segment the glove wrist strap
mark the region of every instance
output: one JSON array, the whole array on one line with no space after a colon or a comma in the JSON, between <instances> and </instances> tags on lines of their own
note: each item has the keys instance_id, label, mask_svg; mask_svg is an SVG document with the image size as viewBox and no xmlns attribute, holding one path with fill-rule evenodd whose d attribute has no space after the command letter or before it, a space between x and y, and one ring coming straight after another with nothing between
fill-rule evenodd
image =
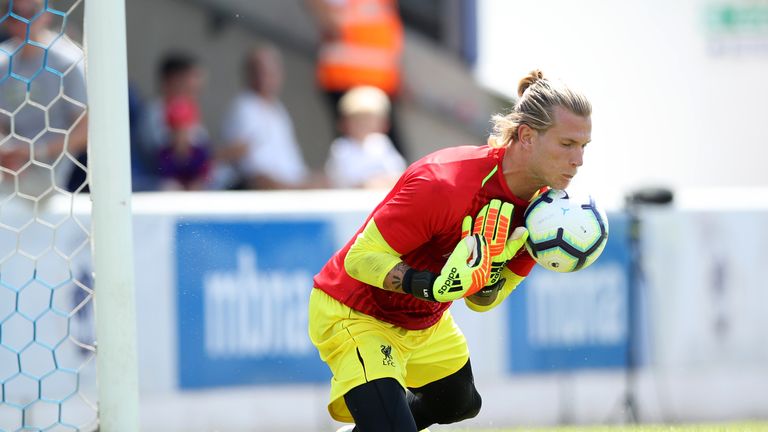
<instances>
[{"instance_id":1,"label":"glove wrist strap","mask_svg":"<svg viewBox=\"0 0 768 432\"><path fill-rule=\"evenodd\" d=\"M405 272L403 279L403 291L423 300L436 302L433 292L433 286L438 275L428 271L417 271L411 268Z\"/></svg>"},{"instance_id":2,"label":"glove wrist strap","mask_svg":"<svg viewBox=\"0 0 768 432\"><path fill-rule=\"evenodd\" d=\"M498 279L498 281L493 284L486 286L482 289L475 293L474 296L485 298L491 297L495 293L501 290L505 283L506 283L506 279L502 277Z\"/></svg>"}]
</instances>

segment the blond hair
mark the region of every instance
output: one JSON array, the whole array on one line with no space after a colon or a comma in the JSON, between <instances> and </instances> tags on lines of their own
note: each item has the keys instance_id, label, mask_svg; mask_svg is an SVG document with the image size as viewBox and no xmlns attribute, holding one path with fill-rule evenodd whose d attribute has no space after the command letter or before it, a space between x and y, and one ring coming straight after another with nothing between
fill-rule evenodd
<instances>
[{"instance_id":1,"label":"blond hair","mask_svg":"<svg viewBox=\"0 0 768 432\"><path fill-rule=\"evenodd\" d=\"M391 104L389 98L386 93L377 87L369 86L357 86L346 92L340 99L338 103L338 110L341 115L347 116L364 113L368 113L380 116L388 116Z\"/></svg>"},{"instance_id":2,"label":"blond hair","mask_svg":"<svg viewBox=\"0 0 768 432\"><path fill-rule=\"evenodd\" d=\"M586 117L591 115L591 104L585 96L573 90L561 83L551 81L545 78L543 73L538 69L532 71L526 76L520 80L518 87L518 99L511 112L505 115L497 114L492 117L493 129L489 142L492 146L503 147L518 139L518 132L520 125L525 124L542 134L554 125L554 109L558 106L562 107L577 115Z\"/></svg>"}]
</instances>

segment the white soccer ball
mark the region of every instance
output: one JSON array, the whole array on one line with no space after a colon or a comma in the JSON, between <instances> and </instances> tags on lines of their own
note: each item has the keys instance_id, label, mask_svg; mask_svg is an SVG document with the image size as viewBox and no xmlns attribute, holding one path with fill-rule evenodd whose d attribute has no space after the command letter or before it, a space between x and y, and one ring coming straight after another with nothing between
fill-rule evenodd
<instances>
[{"instance_id":1,"label":"white soccer ball","mask_svg":"<svg viewBox=\"0 0 768 432\"><path fill-rule=\"evenodd\" d=\"M588 267L599 257L606 245L609 231L608 220L603 210L598 206L590 195L572 195L564 190L551 189L533 200L525 211L525 225L529 232L529 236L525 245L527 250L537 263L550 270L558 272L572 272Z\"/></svg>"}]
</instances>

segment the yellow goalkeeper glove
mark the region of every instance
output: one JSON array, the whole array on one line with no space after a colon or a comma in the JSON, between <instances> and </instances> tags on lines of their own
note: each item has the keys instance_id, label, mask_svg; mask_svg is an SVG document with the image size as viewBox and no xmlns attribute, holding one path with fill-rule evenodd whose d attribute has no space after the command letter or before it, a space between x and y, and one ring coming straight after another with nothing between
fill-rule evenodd
<instances>
[{"instance_id":1,"label":"yellow goalkeeper glove","mask_svg":"<svg viewBox=\"0 0 768 432\"><path fill-rule=\"evenodd\" d=\"M514 273L508 267L502 269L500 278L496 284L488 286L479 291L474 296L464 298L466 305L472 310L476 312L486 312L493 309L503 302L525 278Z\"/></svg>"},{"instance_id":2,"label":"yellow goalkeeper glove","mask_svg":"<svg viewBox=\"0 0 768 432\"><path fill-rule=\"evenodd\" d=\"M486 288L496 285L499 281L502 270L524 244L528 237L528 233L524 226L516 228L510 238L509 233L514 205L497 199L493 199L481 209L474 221L473 234L481 234L487 239L491 258L491 267L489 281ZM468 236L468 232L463 234Z\"/></svg>"},{"instance_id":3,"label":"yellow goalkeeper glove","mask_svg":"<svg viewBox=\"0 0 768 432\"><path fill-rule=\"evenodd\" d=\"M423 300L442 302L449 302L475 293L487 284L490 270L490 260L488 243L484 236L477 234L470 234L463 237L449 257L440 273L436 274L426 271L407 270L403 279L403 290ZM466 216L462 225L462 233L471 231L472 217Z\"/></svg>"}]
</instances>

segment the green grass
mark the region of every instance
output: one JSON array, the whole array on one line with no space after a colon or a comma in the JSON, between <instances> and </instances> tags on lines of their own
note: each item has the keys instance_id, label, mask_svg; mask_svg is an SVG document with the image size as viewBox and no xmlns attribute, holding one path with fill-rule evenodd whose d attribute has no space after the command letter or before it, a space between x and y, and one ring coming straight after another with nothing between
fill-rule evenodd
<instances>
[{"instance_id":1,"label":"green grass","mask_svg":"<svg viewBox=\"0 0 768 432\"><path fill-rule=\"evenodd\" d=\"M540 428L528 428L524 427L503 429L464 429L457 429L456 432L611 432L615 431L622 432L768 432L768 422L746 422L742 423L702 424L670 425L623 425L601 426L571 426Z\"/></svg>"}]
</instances>

